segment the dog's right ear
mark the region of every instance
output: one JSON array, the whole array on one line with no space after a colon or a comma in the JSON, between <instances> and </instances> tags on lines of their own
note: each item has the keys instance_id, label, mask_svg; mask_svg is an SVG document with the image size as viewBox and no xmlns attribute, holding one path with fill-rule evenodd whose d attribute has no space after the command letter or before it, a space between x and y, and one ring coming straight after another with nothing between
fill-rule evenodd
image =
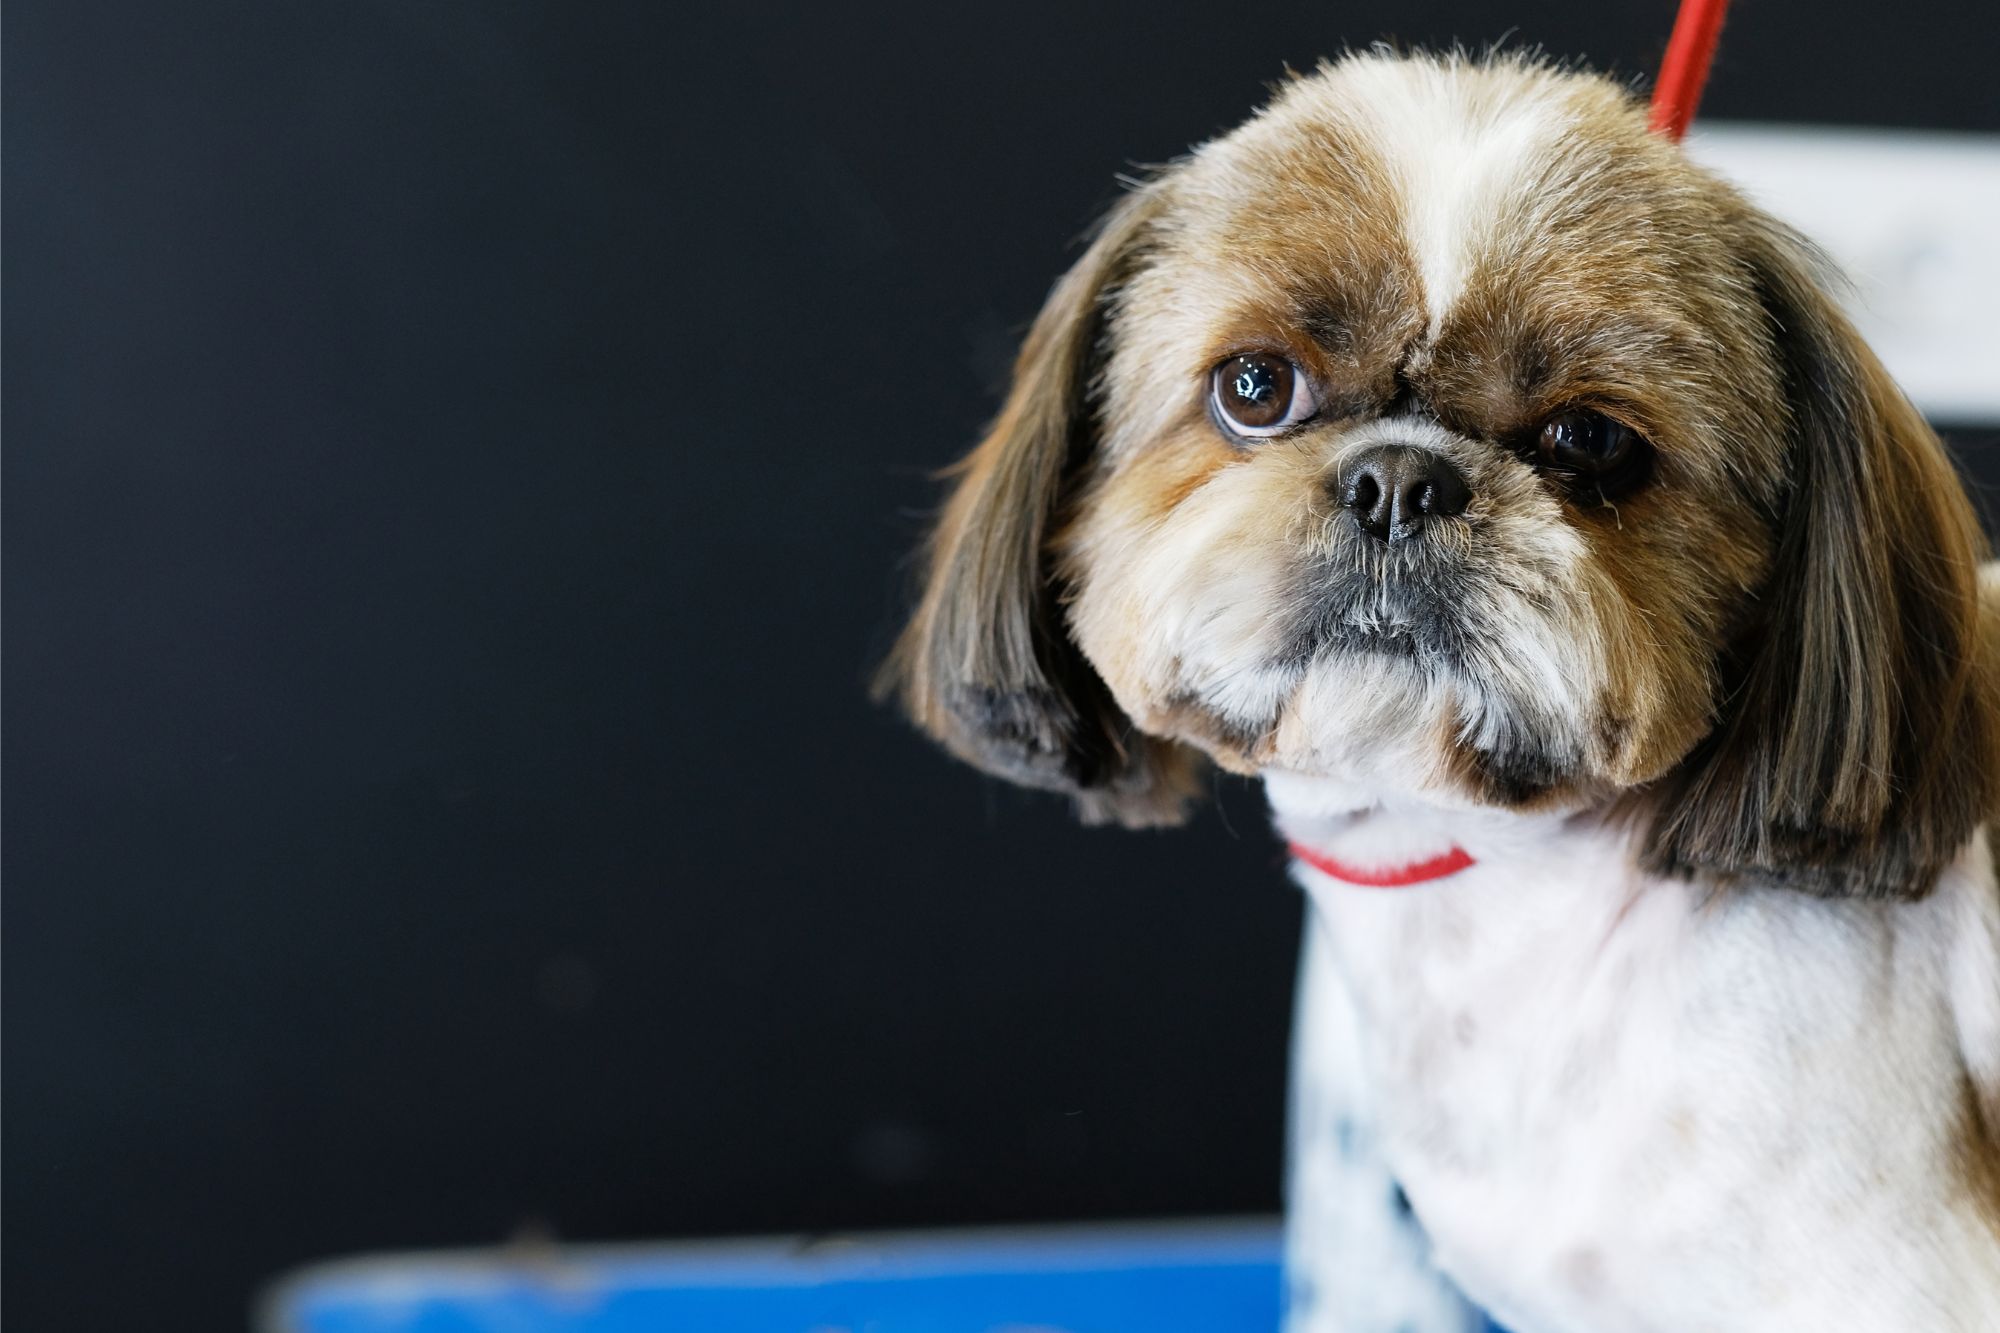
<instances>
[{"instance_id":1,"label":"dog's right ear","mask_svg":"<svg viewBox=\"0 0 2000 1333\"><path fill-rule=\"evenodd\" d=\"M1019 783L1071 794L1084 820L1146 826L1181 822L1199 762L1185 747L1138 733L1068 634L1048 544L1074 477L1095 443L1091 402L1108 296L1141 261L1161 204L1157 185L1129 194L1111 211L1084 255L1055 285L1019 352L1005 405L983 441L947 474L956 483L927 548L927 575L919 604L877 679L877 695L896 695L912 719L953 753L983 770Z\"/></svg>"},{"instance_id":2,"label":"dog's right ear","mask_svg":"<svg viewBox=\"0 0 2000 1333\"><path fill-rule=\"evenodd\" d=\"M1660 790L1661 811L1644 851L1646 865L1657 873L1783 884L1822 896L1921 898L1992 811L2000 716L1976 578L1987 544L1945 448L1850 324L1823 283L1820 258L1802 237L1760 215L1750 215L1743 260L1760 297L1787 396L1786 486L1776 524L1772 573L1759 595L1759 614L1738 651L1730 697L1714 731Z\"/></svg>"}]
</instances>

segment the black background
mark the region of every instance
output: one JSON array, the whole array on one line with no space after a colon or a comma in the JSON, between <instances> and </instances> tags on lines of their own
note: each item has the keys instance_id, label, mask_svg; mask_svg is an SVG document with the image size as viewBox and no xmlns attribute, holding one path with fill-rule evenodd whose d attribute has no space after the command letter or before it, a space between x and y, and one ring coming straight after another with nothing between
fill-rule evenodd
<instances>
[{"instance_id":1,"label":"black background","mask_svg":"<svg viewBox=\"0 0 2000 1333\"><path fill-rule=\"evenodd\" d=\"M1003 790L952 766L865 699L864 678L891 635L934 469L966 446L991 408L1014 339L1126 164L1161 160L1239 119L1283 68L1374 37L1535 43L1637 76L1656 66L1672 5L1025 3L978 7L42 1L8 6L5 53L6 1319L10 1330L239 1327L254 1284L290 1264L356 1249L484 1243L526 1230L588 1238L1275 1209L1289 980L1299 911L1251 791L1233 782L1192 829L1149 836L1072 829L1060 804ZM1706 108L1719 116L1999 129L1994 8L1944 0L1885 6L1739 2Z\"/></svg>"}]
</instances>

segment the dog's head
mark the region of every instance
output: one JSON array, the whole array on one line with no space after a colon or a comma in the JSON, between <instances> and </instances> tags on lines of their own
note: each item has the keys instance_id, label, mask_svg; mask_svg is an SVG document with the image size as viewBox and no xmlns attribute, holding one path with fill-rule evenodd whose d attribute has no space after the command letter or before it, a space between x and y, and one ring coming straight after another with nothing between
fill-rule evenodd
<instances>
[{"instance_id":1,"label":"dog's head","mask_svg":"<svg viewBox=\"0 0 2000 1333\"><path fill-rule=\"evenodd\" d=\"M1920 893L1983 816L1989 791L1990 695L1977 659L1979 530L1943 449L1827 296L1811 248L1647 129L1643 108L1617 84L1528 62L1364 56L1290 82L1258 116L1131 191L1053 292L1028 337L1001 417L963 465L932 543L925 594L888 668L914 718L963 758L1015 780L1074 793L1086 816L1150 824L1179 818L1202 753L1229 770L1322 773L1436 800L1543 810L1649 801L1648 860L1669 872L1779 876L1819 892Z\"/></svg>"}]
</instances>

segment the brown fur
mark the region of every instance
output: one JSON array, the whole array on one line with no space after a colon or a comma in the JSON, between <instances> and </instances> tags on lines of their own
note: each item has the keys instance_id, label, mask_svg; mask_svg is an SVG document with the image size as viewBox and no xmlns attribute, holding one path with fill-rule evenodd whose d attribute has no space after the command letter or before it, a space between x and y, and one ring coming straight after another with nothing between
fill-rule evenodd
<instances>
[{"instance_id":1,"label":"brown fur","mask_svg":"<svg viewBox=\"0 0 2000 1333\"><path fill-rule=\"evenodd\" d=\"M1992 809L1995 729L1991 650L1980 636L1977 570L1987 548L1966 496L1939 441L1817 283L1810 251L1781 227L1755 220L1747 250L1787 384L1786 489L1776 521L1774 572L1733 651L1730 704L1721 723L1665 788L1647 852L1661 871L1769 875L1819 894L1921 895Z\"/></svg>"}]
</instances>

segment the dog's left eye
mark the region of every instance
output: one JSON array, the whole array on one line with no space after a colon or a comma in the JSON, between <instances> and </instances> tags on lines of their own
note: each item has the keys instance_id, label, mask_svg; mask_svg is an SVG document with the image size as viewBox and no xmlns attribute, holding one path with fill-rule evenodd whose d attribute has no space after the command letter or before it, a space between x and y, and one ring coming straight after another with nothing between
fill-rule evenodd
<instances>
[{"instance_id":1,"label":"dog's left eye","mask_svg":"<svg viewBox=\"0 0 2000 1333\"><path fill-rule=\"evenodd\" d=\"M1308 380L1289 360L1271 354L1251 353L1234 356L1217 365L1211 375L1211 401L1225 426L1240 436L1271 436L1309 417L1316 406Z\"/></svg>"},{"instance_id":2,"label":"dog's left eye","mask_svg":"<svg viewBox=\"0 0 2000 1333\"><path fill-rule=\"evenodd\" d=\"M1598 412L1574 409L1553 417L1541 427L1536 449L1545 462L1569 471L1591 476L1600 476L1618 471L1644 447L1642 438L1627 426Z\"/></svg>"}]
</instances>

